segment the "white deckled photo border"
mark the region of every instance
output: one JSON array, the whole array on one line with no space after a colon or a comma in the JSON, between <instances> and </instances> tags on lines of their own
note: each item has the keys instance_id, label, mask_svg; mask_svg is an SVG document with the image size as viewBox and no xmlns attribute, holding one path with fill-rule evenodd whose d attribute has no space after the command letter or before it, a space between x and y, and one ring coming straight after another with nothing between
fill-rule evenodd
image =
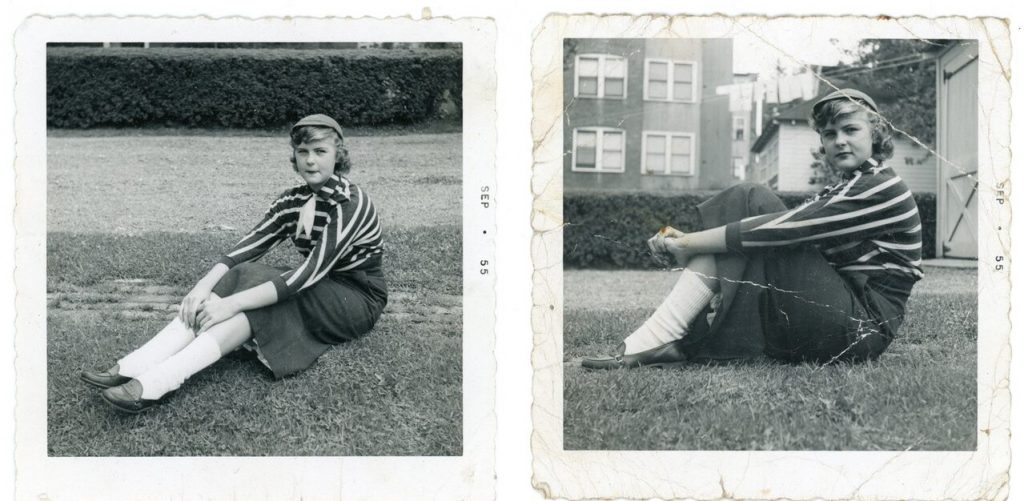
<instances>
[{"instance_id":1,"label":"white deckled photo border","mask_svg":"<svg viewBox=\"0 0 1024 501\"><path fill-rule=\"evenodd\" d=\"M1010 290L1009 203L1005 203L1010 181L1010 32L1006 21L994 18L938 18L804 17L620 15L551 15L534 32L532 53L533 103L532 247L533 405L533 486L549 498L826 499L1007 499L1010 461L1009 320ZM563 413L563 228L572 222L563 220L563 38L731 38L743 33L764 41L767 52L786 58L785 50L770 41L782 34L805 43L825 43L836 33L865 38L976 39L979 45L978 112L979 220L978 303L977 439L975 451L733 451L580 451L563 449Z\"/></svg>"},{"instance_id":2,"label":"white deckled photo border","mask_svg":"<svg viewBox=\"0 0 1024 501\"><path fill-rule=\"evenodd\" d=\"M494 414L495 371L494 344L495 303L494 238L496 225L493 204L481 204L481 192L495 191L496 108L495 27L493 20L480 18L382 18L224 17L34 17L24 21L15 36L16 160L16 352L17 396L15 444L17 498L22 499L365 499L417 499L428 493L435 499L477 499L494 497L495 475L494 455L496 420ZM144 40L170 42L461 42L463 58L462 189L462 437L461 456L441 457L48 457L47 451L47 377L46 224L47 210L46 43Z\"/></svg>"}]
</instances>

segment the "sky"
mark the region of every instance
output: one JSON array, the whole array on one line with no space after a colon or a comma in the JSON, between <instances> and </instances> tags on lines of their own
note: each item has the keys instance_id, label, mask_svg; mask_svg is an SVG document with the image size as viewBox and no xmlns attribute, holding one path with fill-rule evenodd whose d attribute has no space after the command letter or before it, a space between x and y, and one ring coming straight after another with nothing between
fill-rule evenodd
<instances>
[{"instance_id":1,"label":"sky","mask_svg":"<svg viewBox=\"0 0 1024 501\"><path fill-rule=\"evenodd\" d=\"M839 62L850 62L850 57L844 54L843 50L855 50L859 39L850 37L828 37L815 42L802 37L772 37L772 46L751 32L740 32L734 37L734 73L760 73L762 80L775 75L776 64L780 65L789 73L798 73L802 65L833 65Z\"/></svg>"}]
</instances>

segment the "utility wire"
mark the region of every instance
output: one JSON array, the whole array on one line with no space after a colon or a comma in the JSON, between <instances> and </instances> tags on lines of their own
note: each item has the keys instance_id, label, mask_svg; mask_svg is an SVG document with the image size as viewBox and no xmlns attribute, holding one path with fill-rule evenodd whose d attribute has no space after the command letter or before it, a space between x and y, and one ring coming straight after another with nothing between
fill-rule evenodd
<instances>
[{"instance_id":1,"label":"utility wire","mask_svg":"<svg viewBox=\"0 0 1024 501\"><path fill-rule=\"evenodd\" d=\"M834 67L833 69L836 73L840 73L861 68L871 67L868 65L882 65L914 59L915 60L927 57L922 55L919 53L912 53L908 54L897 56L891 58L874 61L868 64L853 64L841 67Z\"/></svg>"},{"instance_id":2,"label":"utility wire","mask_svg":"<svg viewBox=\"0 0 1024 501\"><path fill-rule=\"evenodd\" d=\"M867 67L854 71L849 71L841 73L822 74L822 77L827 78L845 78L850 76L873 72L903 66L914 64L929 63L933 62L938 58L932 57L928 57L904 62L897 63L874 67Z\"/></svg>"}]
</instances>

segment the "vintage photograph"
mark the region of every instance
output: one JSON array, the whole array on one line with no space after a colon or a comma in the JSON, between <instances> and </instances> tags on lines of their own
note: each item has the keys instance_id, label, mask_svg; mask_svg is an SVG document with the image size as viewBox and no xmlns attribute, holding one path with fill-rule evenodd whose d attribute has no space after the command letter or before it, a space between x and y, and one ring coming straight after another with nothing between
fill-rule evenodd
<instances>
[{"instance_id":1,"label":"vintage photograph","mask_svg":"<svg viewBox=\"0 0 1024 501\"><path fill-rule=\"evenodd\" d=\"M462 456L463 208L463 46L459 42L165 43L112 41L49 43L46 48L46 444L50 457L115 456Z\"/></svg>"},{"instance_id":2,"label":"vintage photograph","mask_svg":"<svg viewBox=\"0 0 1024 501\"><path fill-rule=\"evenodd\" d=\"M1009 171L1009 88L1003 70L1009 54L1006 24L999 19L826 17L555 15L548 16L533 45L534 83L533 259L534 485L554 498L961 499L999 498L1009 463L1008 393L1001 384L1008 372L1009 278L1006 271L1008 214L1004 183Z\"/></svg>"},{"instance_id":3,"label":"vintage photograph","mask_svg":"<svg viewBox=\"0 0 1024 501\"><path fill-rule=\"evenodd\" d=\"M797 65L758 46L728 38L603 39L566 38L563 47L564 242L565 448L623 450L973 450L975 446L977 349L977 158L978 48L975 39L833 39L829 47L807 47Z\"/></svg>"}]
</instances>

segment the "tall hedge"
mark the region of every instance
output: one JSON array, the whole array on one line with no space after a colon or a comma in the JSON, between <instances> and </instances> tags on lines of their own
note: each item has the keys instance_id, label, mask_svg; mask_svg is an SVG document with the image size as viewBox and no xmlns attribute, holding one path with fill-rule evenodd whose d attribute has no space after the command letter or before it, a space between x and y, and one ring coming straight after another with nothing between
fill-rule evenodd
<instances>
[{"instance_id":1,"label":"tall hedge","mask_svg":"<svg viewBox=\"0 0 1024 501\"><path fill-rule=\"evenodd\" d=\"M414 49L304 50L280 49L84 48L50 47L47 53L47 122L50 127L64 128L167 126L253 128L283 127L310 113L326 113L338 119L343 126L415 123L442 114L461 115L462 59L459 51Z\"/></svg>"},{"instance_id":2,"label":"tall hedge","mask_svg":"<svg viewBox=\"0 0 1024 501\"><path fill-rule=\"evenodd\" d=\"M646 242L661 226L670 225L685 232L701 229L697 205L713 196L717 192L690 192L667 195L646 193L569 192L564 195L563 210L563 258L565 268L651 268L655 267L647 251ZM924 258L935 257L936 198L934 193L916 193L915 197L922 220ZM788 208L796 207L814 193L782 192L778 194Z\"/></svg>"}]
</instances>

